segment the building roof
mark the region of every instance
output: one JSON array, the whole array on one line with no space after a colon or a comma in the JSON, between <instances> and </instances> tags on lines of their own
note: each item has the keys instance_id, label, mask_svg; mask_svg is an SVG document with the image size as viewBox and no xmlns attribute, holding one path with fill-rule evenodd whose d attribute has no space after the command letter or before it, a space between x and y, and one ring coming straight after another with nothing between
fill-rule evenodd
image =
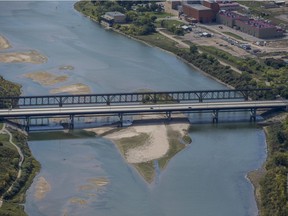
<instances>
[{"instance_id":1,"label":"building roof","mask_svg":"<svg viewBox=\"0 0 288 216\"><path fill-rule=\"evenodd\" d=\"M124 14L116 11L114 12L106 12L105 15L108 16L114 17L117 16L126 16Z\"/></svg>"},{"instance_id":2,"label":"building roof","mask_svg":"<svg viewBox=\"0 0 288 216\"><path fill-rule=\"evenodd\" d=\"M183 4L186 6L199 10L213 10L200 4Z\"/></svg>"},{"instance_id":3,"label":"building roof","mask_svg":"<svg viewBox=\"0 0 288 216\"><path fill-rule=\"evenodd\" d=\"M222 11L218 14L228 17L229 17L233 19L241 21L247 24L248 25L252 26L254 28L265 29L272 28L276 28L276 26L272 24L262 20L249 19L247 16L243 16L238 14L234 12L228 11Z\"/></svg>"}]
</instances>

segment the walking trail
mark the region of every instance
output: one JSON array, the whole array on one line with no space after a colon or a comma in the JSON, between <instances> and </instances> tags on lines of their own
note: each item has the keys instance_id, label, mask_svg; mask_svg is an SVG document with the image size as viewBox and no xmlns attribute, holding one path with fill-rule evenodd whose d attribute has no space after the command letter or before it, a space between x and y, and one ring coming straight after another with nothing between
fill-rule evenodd
<instances>
[{"instance_id":1,"label":"walking trail","mask_svg":"<svg viewBox=\"0 0 288 216\"><path fill-rule=\"evenodd\" d=\"M13 137L11 133L7 130L6 125L4 122L2 129L0 130L0 134L8 134L9 136L9 143L13 145L17 150L20 157L20 159L18 165L19 170L18 171L17 177L13 183L12 184L7 191L8 192L12 190L13 186L17 180L21 177L22 171L22 169L21 168L24 160L24 156L21 150L13 141ZM1 196L0 199L0 207L2 206L3 202L3 196Z\"/></svg>"}]
</instances>

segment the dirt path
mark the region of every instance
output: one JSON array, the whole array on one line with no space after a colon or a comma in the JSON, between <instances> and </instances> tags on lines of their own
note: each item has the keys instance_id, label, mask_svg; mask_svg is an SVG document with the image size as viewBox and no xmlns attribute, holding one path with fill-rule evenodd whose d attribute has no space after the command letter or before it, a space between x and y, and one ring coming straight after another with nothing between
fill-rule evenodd
<instances>
[{"instance_id":1,"label":"dirt path","mask_svg":"<svg viewBox=\"0 0 288 216\"><path fill-rule=\"evenodd\" d=\"M17 177L13 183L12 184L7 191L7 192L11 191L14 184L21 176L22 172L22 169L21 168L24 160L24 156L21 150L13 141L13 137L11 133L6 129L6 125L4 122L2 129L0 130L0 134L8 134L9 136L9 141L17 150L20 157L20 160L18 164L19 169L18 172ZM3 198L3 197L4 196L0 197L0 206L1 208L3 201L2 202Z\"/></svg>"}]
</instances>

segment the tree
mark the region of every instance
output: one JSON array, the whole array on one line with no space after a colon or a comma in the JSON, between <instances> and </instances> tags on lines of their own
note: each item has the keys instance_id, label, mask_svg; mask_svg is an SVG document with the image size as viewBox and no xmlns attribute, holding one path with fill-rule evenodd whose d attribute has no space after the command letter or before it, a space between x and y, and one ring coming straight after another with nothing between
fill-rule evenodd
<instances>
[{"instance_id":1,"label":"tree","mask_svg":"<svg viewBox=\"0 0 288 216\"><path fill-rule=\"evenodd\" d=\"M190 46L190 53L193 54L197 53L198 51L198 50L197 46L193 44L193 45Z\"/></svg>"}]
</instances>

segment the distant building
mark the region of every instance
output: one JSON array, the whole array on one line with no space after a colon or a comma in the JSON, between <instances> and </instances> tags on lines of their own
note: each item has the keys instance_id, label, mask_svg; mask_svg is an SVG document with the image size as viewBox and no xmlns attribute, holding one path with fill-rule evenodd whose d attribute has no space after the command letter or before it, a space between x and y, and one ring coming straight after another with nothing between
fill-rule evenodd
<instances>
[{"instance_id":1,"label":"distant building","mask_svg":"<svg viewBox=\"0 0 288 216\"><path fill-rule=\"evenodd\" d=\"M218 13L219 9L219 5L214 1L203 1L202 4L196 3L198 4L192 3L194 4L184 3L182 4L183 12L186 17L189 18L195 19L198 22L204 23L208 23L216 21L216 14Z\"/></svg>"},{"instance_id":2,"label":"distant building","mask_svg":"<svg viewBox=\"0 0 288 216\"><path fill-rule=\"evenodd\" d=\"M238 10L240 8L240 4L236 2L224 0L217 0L217 2L220 8L220 10Z\"/></svg>"},{"instance_id":3,"label":"distant building","mask_svg":"<svg viewBox=\"0 0 288 216\"><path fill-rule=\"evenodd\" d=\"M178 16L180 12L180 9L182 1L165 1L164 6L165 13L166 12L172 14L176 16Z\"/></svg>"},{"instance_id":4,"label":"distant building","mask_svg":"<svg viewBox=\"0 0 288 216\"><path fill-rule=\"evenodd\" d=\"M115 11L117 12L107 12L101 17L103 21L108 23L110 26L114 24L115 23L124 23L126 22L126 18L125 14L123 14L119 12Z\"/></svg>"},{"instance_id":5,"label":"distant building","mask_svg":"<svg viewBox=\"0 0 288 216\"><path fill-rule=\"evenodd\" d=\"M249 34L258 38L266 39L269 38L282 37L284 34L284 30L264 21L260 20L249 19L249 18L230 11L220 11L217 15L217 21L220 23L239 30L245 33Z\"/></svg>"},{"instance_id":6,"label":"distant building","mask_svg":"<svg viewBox=\"0 0 288 216\"><path fill-rule=\"evenodd\" d=\"M281 6L279 5L284 6L285 4L285 0L274 0L274 2L275 4Z\"/></svg>"}]
</instances>

